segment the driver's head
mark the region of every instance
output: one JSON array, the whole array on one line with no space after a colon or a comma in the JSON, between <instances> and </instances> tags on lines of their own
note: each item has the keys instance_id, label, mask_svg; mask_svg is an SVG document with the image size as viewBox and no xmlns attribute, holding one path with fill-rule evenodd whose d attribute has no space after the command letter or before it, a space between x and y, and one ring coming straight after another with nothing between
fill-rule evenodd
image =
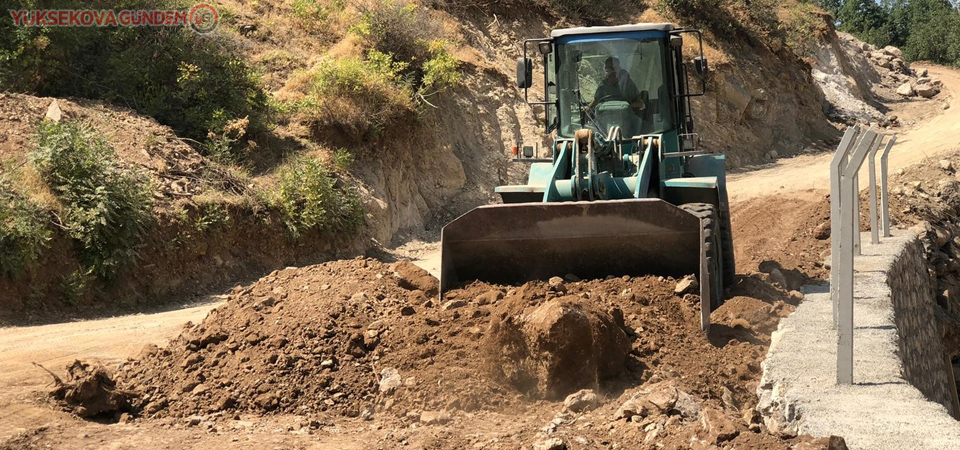
<instances>
[{"instance_id":1,"label":"driver's head","mask_svg":"<svg viewBox=\"0 0 960 450\"><path fill-rule=\"evenodd\" d=\"M607 77L611 77L614 78L618 77L620 69L620 63L618 58L610 56L606 59L604 63L604 67Z\"/></svg>"}]
</instances>

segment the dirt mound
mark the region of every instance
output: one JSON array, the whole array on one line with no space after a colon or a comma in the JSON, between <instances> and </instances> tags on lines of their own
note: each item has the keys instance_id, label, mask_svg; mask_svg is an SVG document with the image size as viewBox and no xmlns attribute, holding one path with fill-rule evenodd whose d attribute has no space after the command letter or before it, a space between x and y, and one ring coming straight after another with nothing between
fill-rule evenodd
<instances>
[{"instance_id":1,"label":"dirt mound","mask_svg":"<svg viewBox=\"0 0 960 450\"><path fill-rule=\"evenodd\" d=\"M510 403L515 394L484 376L478 362L468 356L478 354L478 339L492 309L458 302L439 306L424 291L412 288L423 284L424 278L403 263L393 268L377 261L357 259L275 272L251 286L235 289L224 306L215 310L200 324L187 326L182 335L166 349L147 348L139 359L120 368L123 384L144 391L143 413L150 416L184 416L227 410L305 414L329 412L353 416L384 410L402 414L408 410L392 411L396 402L407 408L428 409L493 407ZM400 277L394 268L405 274L414 277Z\"/></svg>"},{"instance_id":2,"label":"dirt mound","mask_svg":"<svg viewBox=\"0 0 960 450\"><path fill-rule=\"evenodd\" d=\"M65 410L84 418L101 418L109 420L117 420L120 414L131 411L131 403L137 397L134 393L121 390L117 388L115 383L102 366L83 362L77 360L67 366L68 380L64 382L54 375L56 386L49 396Z\"/></svg>"},{"instance_id":3,"label":"dirt mound","mask_svg":"<svg viewBox=\"0 0 960 450\"><path fill-rule=\"evenodd\" d=\"M144 415L182 417L228 410L268 413L316 414L326 412L355 416L386 412L403 417L424 411L495 409L526 406L523 392L555 398L582 386L578 383L550 387L537 381L536 388L519 390L503 379L502 360L477 358L488 343L499 341L509 322L534 339L524 339L527 365L537 367L518 377L555 378L587 366L586 383L613 393L637 385L657 373L668 379L681 373L684 385L696 394L720 398L724 378L757 378L764 349L750 342L762 341L750 327L738 329L715 345L699 331L697 296L677 297L674 293L675 280L649 277L571 282L560 286L534 281L516 289L477 282L448 294L444 304L438 304L416 286L425 280L403 263L391 267L378 261L359 259L278 271L252 285L235 289L224 306L213 311L201 324L189 325L168 348L147 347L139 358L122 365L117 373L122 386L143 393L139 406ZM569 338L550 340L559 332L608 343L605 350L575 343ZM586 327L576 320L567 322L565 308L586 316ZM744 402L752 398L752 387L746 385L735 394ZM622 367L607 366L607 361L623 361ZM571 344L569 355L558 342Z\"/></svg>"}]
</instances>

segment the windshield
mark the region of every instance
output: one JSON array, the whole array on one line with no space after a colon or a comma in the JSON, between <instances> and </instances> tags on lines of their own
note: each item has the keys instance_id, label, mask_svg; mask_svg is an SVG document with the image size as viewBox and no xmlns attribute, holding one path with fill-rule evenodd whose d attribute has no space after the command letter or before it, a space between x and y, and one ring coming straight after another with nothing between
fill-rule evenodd
<instances>
[{"instance_id":1,"label":"windshield","mask_svg":"<svg viewBox=\"0 0 960 450\"><path fill-rule=\"evenodd\" d=\"M605 135L611 126L619 126L625 139L636 135L663 132L671 129L673 124L666 80L665 48L661 34L650 37L601 38L585 36L572 39L557 46L557 82L559 90L560 135L571 136L578 128L591 128ZM585 124L581 122L581 109L584 113Z\"/></svg>"}]
</instances>

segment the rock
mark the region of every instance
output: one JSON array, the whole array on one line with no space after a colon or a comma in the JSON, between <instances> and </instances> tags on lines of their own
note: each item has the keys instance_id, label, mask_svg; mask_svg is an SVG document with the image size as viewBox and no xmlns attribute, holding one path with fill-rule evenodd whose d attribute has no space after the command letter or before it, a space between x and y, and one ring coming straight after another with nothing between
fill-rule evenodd
<instances>
[{"instance_id":1,"label":"rock","mask_svg":"<svg viewBox=\"0 0 960 450\"><path fill-rule=\"evenodd\" d=\"M419 420L422 424L429 425L445 424L451 421L451 417L449 413L445 411L425 411L421 413Z\"/></svg>"},{"instance_id":2,"label":"rock","mask_svg":"<svg viewBox=\"0 0 960 450\"><path fill-rule=\"evenodd\" d=\"M920 77L916 80L916 84L919 85L929 84L931 80L927 77Z\"/></svg>"},{"instance_id":3,"label":"rock","mask_svg":"<svg viewBox=\"0 0 960 450\"><path fill-rule=\"evenodd\" d=\"M632 397L622 404L614 414L614 419L619 420L624 419L629 420L633 417L637 416L641 417L645 417L649 414L650 410L642 401Z\"/></svg>"},{"instance_id":4,"label":"rock","mask_svg":"<svg viewBox=\"0 0 960 450\"><path fill-rule=\"evenodd\" d=\"M689 275L677 282L674 291L677 296L682 296L686 294L696 294L699 287L698 283L695 277Z\"/></svg>"},{"instance_id":5,"label":"rock","mask_svg":"<svg viewBox=\"0 0 960 450\"><path fill-rule=\"evenodd\" d=\"M555 437L533 444L533 450L566 450L567 447L564 441L559 438Z\"/></svg>"},{"instance_id":6,"label":"rock","mask_svg":"<svg viewBox=\"0 0 960 450\"><path fill-rule=\"evenodd\" d=\"M552 290L559 292L566 292L566 289L563 278L559 277L553 277L549 279L548 284Z\"/></svg>"},{"instance_id":7,"label":"rock","mask_svg":"<svg viewBox=\"0 0 960 450\"><path fill-rule=\"evenodd\" d=\"M699 402L692 396L685 392L678 389L677 392L677 399L673 408L680 413L682 417L690 419L697 419L702 409L702 408Z\"/></svg>"},{"instance_id":8,"label":"rock","mask_svg":"<svg viewBox=\"0 0 960 450\"><path fill-rule=\"evenodd\" d=\"M926 68L920 68L916 70L916 73L917 77L927 77L928 75L928 69Z\"/></svg>"},{"instance_id":9,"label":"rock","mask_svg":"<svg viewBox=\"0 0 960 450\"><path fill-rule=\"evenodd\" d=\"M406 305L402 307L401 306L400 311L401 315L405 316L409 316L415 314L415 310L412 305L411 307L410 305Z\"/></svg>"},{"instance_id":10,"label":"rock","mask_svg":"<svg viewBox=\"0 0 960 450\"><path fill-rule=\"evenodd\" d=\"M659 382L645 385L629 399L620 406L614 416L614 420L627 419L636 416L644 417L653 413L666 413L675 408L680 409L682 406L681 414L686 414L685 417L692 417L698 414L701 406L689 395L677 389L675 385L669 382ZM682 405L677 404L682 400Z\"/></svg>"},{"instance_id":11,"label":"rock","mask_svg":"<svg viewBox=\"0 0 960 450\"><path fill-rule=\"evenodd\" d=\"M778 158L779 156L778 152L774 150L770 150L766 155L767 159L772 160L774 160Z\"/></svg>"},{"instance_id":12,"label":"rock","mask_svg":"<svg viewBox=\"0 0 960 450\"><path fill-rule=\"evenodd\" d=\"M381 371L381 378L379 384L379 392L386 394L392 394L396 389L402 385L403 381L398 370L394 368L386 368Z\"/></svg>"},{"instance_id":13,"label":"rock","mask_svg":"<svg viewBox=\"0 0 960 450\"><path fill-rule=\"evenodd\" d=\"M714 408L705 408L700 415L700 420L701 426L706 433L708 443L717 444L728 441L736 437L739 433L739 431L731 420L724 415L721 411Z\"/></svg>"},{"instance_id":14,"label":"rock","mask_svg":"<svg viewBox=\"0 0 960 450\"><path fill-rule=\"evenodd\" d=\"M769 278L772 283L777 284L782 288L786 289L788 286L787 279L779 269L775 268L769 272Z\"/></svg>"},{"instance_id":15,"label":"rock","mask_svg":"<svg viewBox=\"0 0 960 450\"><path fill-rule=\"evenodd\" d=\"M934 233L936 237L936 242L938 249L943 247L953 238L949 230L939 227L933 227Z\"/></svg>"},{"instance_id":16,"label":"rock","mask_svg":"<svg viewBox=\"0 0 960 450\"><path fill-rule=\"evenodd\" d=\"M475 298L475 301L478 306L482 306L494 303L498 301L503 298L503 293L498 290L491 290Z\"/></svg>"},{"instance_id":17,"label":"rock","mask_svg":"<svg viewBox=\"0 0 960 450\"><path fill-rule=\"evenodd\" d=\"M673 386L668 384L660 383L650 387L650 392L645 399L662 413L666 412L673 408L678 398L678 390Z\"/></svg>"},{"instance_id":18,"label":"rock","mask_svg":"<svg viewBox=\"0 0 960 450\"><path fill-rule=\"evenodd\" d=\"M373 420L374 412L375 412L373 407L369 405L365 407L364 407L360 413L360 416L362 420L368 421Z\"/></svg>"},{"instance_id":19,"label":"rock","mask_svg":"<svg viewBox=\"0 0 960 450\"><path fill-rule=\"evenodd\" d=\"M820 240L825 240L829 238L831 234L831 225L829 221L822 223L815 228L813 235L815 239Z\"/></svg>"},{"instance_id":20,"label":"rock","mask_svg":"<svg viewBox=\"0 0 960 450\"><path fill-rule=\"evenodd\" d=\"M941 160L940 159L939 164L941 168L942 169L946 171L953 171L952 162L948 160Z\"/></svg>"},{"instance_id":21,"label":"rock","mask_svg":"<svg viewBox=\"0 0 960 450\"><path fill-rule=\"evenodd\" d=\"M890 56L897 58L902 58L902 52L899 48L892 46L887 46L882 49L882 52Z\"/></svg>"},{"instance_id":22,"label":"rock","mask_svg":"<svg viewBox=\"0 0 960 450\"><path fill-rule=\"evenodd\" d=\"M791 290L788 294L789 300L794 303L798 303L802 301L805 297L802 293L796 290Z\"/></svg>"},{"instance_id":23,"label":"rock","mask_svg":"<svg viewBox=\"0 0 960 450\"><path fill-rule=\"evenodd\" d=\"M564 401L564 409L573 412L585 412L595 408L600 400L593 390L587 389L583 389L568 396Z\"/></svg>"},{"instance_id":24,"label":"rock","mask_svg":"<svg viewBox=\"0 0 960 450\"><path fill-rule=\"evenodd\" d=\"M55 122L60 122L62 116L62 112L58 102L55 98L48 107L44 120Z\"/></svg>"},{"instance_id":25,"label":"rock","mask_svg":"<svg viewBox=\"0 0 960 450\"><path fill-rule=\"evenodd\" d=\"M915 90L916 94L924 98L931 98L936 95L939 91L936 86L929 84L925 84L921 85L917 85Z\"/></svg>"},{"instance_id":26,"label":"rock","mask_svg":"<svg viewBox=\"0 0 960 450\"><path fill-rule=\"evenodd\" d=\"M915 95L915 91L911 84L907 82L898 87L896 91L899 95L906 97L911 97Z\"/></svg>"},{"instance_id":27,"label":"rock","mask_svg":"<svg viewBox=\"0 0 960 450\"><path fill-rule=\"evenodd\" d=\"M847 446L843 437L837 436L830 436L828 439L827 450L849 450Z\"/></svg>"},{"instance_id":28,"label":"rock","mask_svg":"<svg viewBox=\"0 0 960 450\"><path fill-rule=\"evenodd\" d=\"M455 300L450 300L446 302L442 305L441 309L446 311L455 309L463 307L467 305L466 301L459 299L453 299Z\"/></svg>"},{"instance_id":29,"label":"rock","mask_svg":"<svg viewBox=\"0 0 960 450\"><path fill-rule=\"evenodd\" d=\"M392 269L398 279L398 285L404 289L413 290L421 290L429 296L438 295L439 281L425 270L407 261L402 261L393 265Z\"/></svg>"},{"instance_id":30,"label":"rock","mask_svg":"<svg viewBox=\"0 0 960 450\"><path fill-rule=\"evenodd\" d=\"M600 380L618 375L624 369L627 354L631 351L631 344L626 334L609 313L598 308L593 301L570 295L553 299L518 317L508 315L495 318L484 339L483 348L488 349L484 354L492 368L496 369L506 382L535 397L551 399L561 399L581 389L597 389Z\"/></svg>"}]
</instances>

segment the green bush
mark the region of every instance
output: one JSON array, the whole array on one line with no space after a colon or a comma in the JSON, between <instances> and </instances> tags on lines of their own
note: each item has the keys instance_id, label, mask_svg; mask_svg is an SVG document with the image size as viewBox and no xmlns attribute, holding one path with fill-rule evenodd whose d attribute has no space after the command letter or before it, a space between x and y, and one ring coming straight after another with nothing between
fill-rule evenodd
<instances>
[{"instance_id":1,"label":"green bush","mask_svg":"<svg viewBox=\"0 0 960 450\"><path fill-rule=\"evenodd\" d=\"M333 159L335 167L339 170L346 172L348 171L355 161L355 156L347 150L342 148L339 148L334 151L333 155Z\"/></svg>"},{"instance_id":2,"label":"green bush","mask_svg":"<svg viewBox=\"0 0 960 450\"><path fill-rule=\"evenodd\" d=\"M201 36L188 29L164 27L14 27L10 14L0 17L0 89L56 97L72 96L97 99L132 108L174 128L179 135L203 142L210 131L220 136L228 122L248 116L254 129L265 127L268 120L267 97L256 75L244 65L222 34ZM169 8L184 9L189 5L172 1L126 0L112 7L119 9ZM8 9L29 9L37 7L63 7L75 9L85 6L65 1L13 0ZM103 5L92 5L98 10Z\"/></svg>"},{"instance_id":3,"label":"green bush","mask_svg":"<svg viewBox=\"0 0 960 450\"><path fill-rule=\"evenodd\" d=\"M283 222L292 235L297 238L311 231L324 232L353 233L359 230L364 223L364 209L357 194L349 188L342 186L336 178L332 178L326 168L316 160L299 156L281 170L279 178L279 185L273 200L274 205L280 211Z\"/></svg>"},{"instance_id":4,"label":"green bush","mask_svg":"<svg viewBox=\"0 0 960 450\"><path fill-rule=\"evenodd\" d=\"M383 129L408 117L415 111L411 89L400 73L407 65L392 61L387 55L373 54L370 59L348 58L326 60L302 75L307 96L297 106L297 110L306 116L308 121L318 128L333 126L339 132L357 142L378 137Z\"/></svg>"},{"instance_id":5,"label":"green bush","mask_svg":"<svg viewBox=\"0 0 960 450\"><path fill-rule=\"evenodd\" d=\"M449 43L439 37L444 33L438 21L434 19L427 9L401 0L388 0L359 7L363 12L361 19L350 31L361 36L372 49L368 54L368 58L379 57L386 57L403 65L399 72L409 79L415 90L421 95L428 95L455 85L460 81L459 62L446 48Z\"/></svg>"},{"instance_id":6,"label":"green bush","mask_svg":"<svg viewBox=\"0 0 960 450\"><path fill-rule=\"evenodd\" d=\"M907 61L926 60L942 64L960 65L960 9L956 8L956 3L949 0L908 0L888 2L876 2L869 0L817 0L818 5L834 16L839 30L848 32L867 42L880 47L891 45L901 48Z\"/></svg>"},{"instance_id":7,"label":"green bush","mask_svg":"<svg viewBox=\"0 0 960 450\"><path fill-rule=\"evenodd\" d=\"M4 177L0 177L0 275L11 277L18 277L36 264L41 253L47 245L51 234L45 223L45 215L41 208L32 202L25 196L14 188L12 181Z\"/></svg>"},{"instance_id":8,"label":"green bush","mask_svg":"<svg viewBox=\"0 0 960 450\"><path fill-rule=\"evenodd\" d=\"M43 122L40 126L32 159L41 177L63 205L62 224L76 245L80 262L88 272L105 280L111 280L124 265L134 261L137 244L150 218L151 200L149 185L137 174L118 165L114 151L96 131L77 122Z\"/></svg>"}]
</instances>

